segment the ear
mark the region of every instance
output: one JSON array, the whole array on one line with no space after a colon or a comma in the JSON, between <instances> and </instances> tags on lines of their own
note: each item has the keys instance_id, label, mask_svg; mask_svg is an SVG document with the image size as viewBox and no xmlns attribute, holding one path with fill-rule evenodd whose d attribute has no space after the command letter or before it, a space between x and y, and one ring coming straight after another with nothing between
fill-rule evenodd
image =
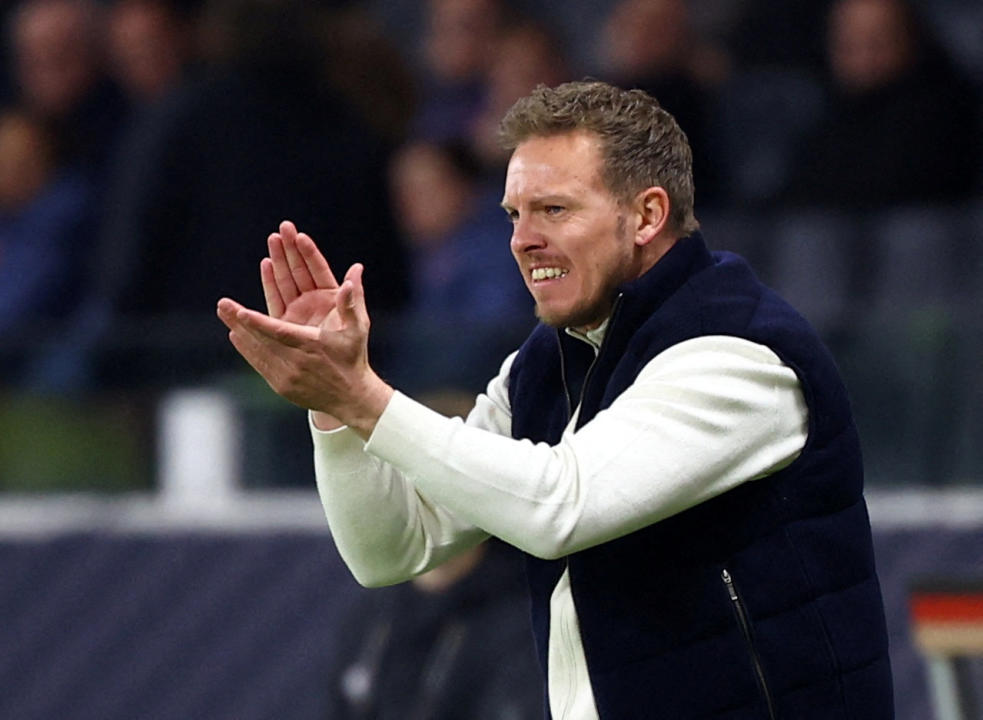
<instances>
[{"instance_id":1,"label":"ear","mask_svg":"<svg viewBox=\"0 0 983 720\"><path fill-rule=\"evenodd\" d=\"M670 201L667 193L662 187L654 186L641 191L636 195L633 207L636 224L634 230L635 245L645 246L652 242L668 225L670 210Z\"/></svg>"}]
</instances>

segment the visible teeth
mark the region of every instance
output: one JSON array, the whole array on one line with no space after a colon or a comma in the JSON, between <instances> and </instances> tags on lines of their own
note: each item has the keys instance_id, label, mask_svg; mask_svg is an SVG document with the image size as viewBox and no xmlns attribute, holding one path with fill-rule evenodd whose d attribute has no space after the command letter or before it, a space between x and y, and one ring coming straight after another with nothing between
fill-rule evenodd
<instances>
[{"instance_id":1,"label":"visible teeth","mask_svg":"<svg viewBox=\"0 0 983 720\"><path fill-rule=\"evenodd\" d=\"M564 269L556 267L540 267L532 270L531 276L533 280L541 280L561 277L567 275L568 271Z\"/></svg>"}]
</instances>

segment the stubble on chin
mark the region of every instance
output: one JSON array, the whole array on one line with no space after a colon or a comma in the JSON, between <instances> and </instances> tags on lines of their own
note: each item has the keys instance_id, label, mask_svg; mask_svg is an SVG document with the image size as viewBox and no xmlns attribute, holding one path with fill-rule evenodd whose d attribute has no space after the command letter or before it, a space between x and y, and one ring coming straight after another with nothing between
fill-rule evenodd
<instances>
[{"instance_id":1,"label":"stubble on chin","mask_svg":"<svg viewBox=\"0 0 983 720\"><path fill-rule=\"evenodd\" d=\"M538 302L535 306L535 316L542 323L550 327L561 329L569 328L582 329L597 327L606 319L610 311L610 303L603 308L595 307L574 309L564 314L547 314L543 312Z\"/></svg>"}]
</instances>

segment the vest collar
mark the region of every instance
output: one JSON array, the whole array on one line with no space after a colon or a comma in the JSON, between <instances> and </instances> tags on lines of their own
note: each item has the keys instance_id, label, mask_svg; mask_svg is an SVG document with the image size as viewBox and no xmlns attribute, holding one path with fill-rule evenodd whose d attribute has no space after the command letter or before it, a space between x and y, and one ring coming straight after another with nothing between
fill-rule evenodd
<instances>
[{"instance_id":1,"label":"vest collar","mask_svg":"<svg viewBox=\"0 0 983 720\"><path fill-rule=\"evenodd\" d=\"M568 395L570 412L578 406L578 399L582 398L577 423L578 428L595 414L606 379L624 353L636 331L674 294L695 274L712 265L714 261L698 231L681 239L648 271L638 278L620 286L610 317L588 336L581 332L567 330L557 334L565 387Z\"/></svg>"},{"instance_id":2,"label":"vest collar","mask_svg":"<svg viewBox=\"0 0 983 720\"><path fill-rule=\"evenodd\" d=\"M712 264L713 260L699 230L689 236L679 239L670 249L651 269L638 278L619 286L616 304L619 328L634 329L688 280L691 275ZM590 345L597 352L601 346L613 316L609 316L599 327L585 332L572 328L563 328L566 334Z\"/></svg>"},{"instance_id":3,"label":"vest collar","mask_svg":"<svg viewBox=\"0 0 983 720\"><path fill-rule=\"evenodd\" d=\"M638 327L670 297L674 294L695 274L713 264L714 260L698 230L689 236L679 239L654 266L638 278L619 287L620 302L617 321L619 328L632 331Z\"/></svg>"}]
</instances>

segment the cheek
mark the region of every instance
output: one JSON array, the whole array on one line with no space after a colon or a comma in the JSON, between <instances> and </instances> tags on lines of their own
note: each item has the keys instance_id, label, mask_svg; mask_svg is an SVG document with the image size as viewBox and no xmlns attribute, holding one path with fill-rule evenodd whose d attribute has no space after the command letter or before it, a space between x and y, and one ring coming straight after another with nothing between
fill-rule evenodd
<instances>
[{"instance_id":1,"label":"cheek","mask_svg":"<svg viewBox=\"0 0 983 720\"><path fill-rule=\"evenodd\" d=\"M611 273L610 265L601 257L592 257L585 265L581 274L580 289L581 295L592 300L605 293L609 284L607 280Z\"/></svg>"}]
</instances>

